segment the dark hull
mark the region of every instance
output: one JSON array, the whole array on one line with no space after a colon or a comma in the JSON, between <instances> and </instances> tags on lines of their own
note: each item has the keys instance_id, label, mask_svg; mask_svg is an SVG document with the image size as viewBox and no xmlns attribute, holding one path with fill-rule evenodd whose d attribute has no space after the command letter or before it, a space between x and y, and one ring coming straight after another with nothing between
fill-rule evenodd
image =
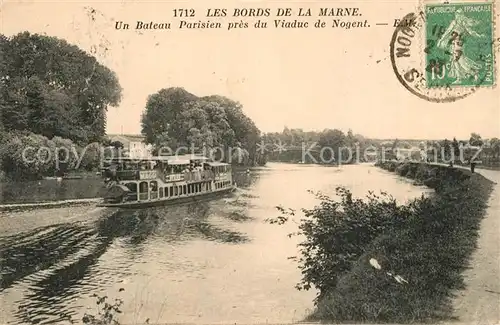
<instances>
[{"instance_id":1,"label":"dark hull","mask_svg":"<svg viewBox=\"0 0 500 325\"><path fill-rule=\"evenodd\" d=\"M183 204L190 203L198 202L220 197L235 190L237 187L232 187L224 189L196 195L181 197L164 199L166 198L144 201L138 201L118 203L100 203L96 205L99 207L105 207L122 208L129 209L144 208L158 206L163 206Z\"/></svg>"}]
</instances>

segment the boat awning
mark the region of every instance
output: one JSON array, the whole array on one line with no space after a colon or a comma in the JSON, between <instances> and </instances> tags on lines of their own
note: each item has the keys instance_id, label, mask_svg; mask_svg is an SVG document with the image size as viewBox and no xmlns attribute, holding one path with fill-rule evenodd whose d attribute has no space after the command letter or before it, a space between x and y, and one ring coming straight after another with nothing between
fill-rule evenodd
<instances>
[{"instance_id":1,"label":"boat awning","mask_svg":"<svg viewBox=\"0 0 500 325\"><path fill-rule=\"evenodd\" d=\"M173 157L176 157L177 159L196 160L208 160L208 158L207 157L195 155L188 154L186 155L178 155Z\"/></svg>"},{"instance_id":2,"label":"boat awning","mask_svg":"<svg viewBox=\"0 0 500 325\"><path fill-rule=\"evenodd\" d=\"M176 160L168 160L168 165L188 165L190 164L190 160L184 160L178 159Z\"/></svg>"},{"instance_id":3,"label":"boat awning","mask_svg":"<svg viewBox=\"0 0 500 325\"><path fill-rule=\"evenodd\" d=\"M124 162L128 161L138 163L136 162L157 161L166 162L169 164L185 164L185 163L189 164L191 160L196 160L205 161L209 159L203 156L189 155L173 155L171 156L157 156L146 158L138 158L124 157L112 158L110 162Z\"/></svg>"},{"instance_id":4,"label":"boat awning","mask_svg":"<svg viewBox=\"0 0 500 325\"><path fill-rule=\"evenodd\" d=\"M207 164L210 166L216 167L217 166L228 166L230 165L226 163L216 162L208 162Z\"/></svg>"}]
</instances>

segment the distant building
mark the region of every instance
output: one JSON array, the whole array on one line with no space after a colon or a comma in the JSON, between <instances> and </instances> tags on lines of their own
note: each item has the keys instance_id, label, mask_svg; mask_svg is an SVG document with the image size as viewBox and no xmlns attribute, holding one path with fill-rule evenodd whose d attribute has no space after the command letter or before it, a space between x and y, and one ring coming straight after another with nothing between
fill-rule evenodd
<instances>
[{"instance_id":1,"label":"distant building","mask_svg":"<svg viewBox=\"0 0 500 325\"><path fill-rule=\"evenodd\" d=\"M145 143L145 137L141 135L115 135L111 134L107 136L111 142L117 141L123 144L124 148L123 147L123 152L124 156L127 156L131 158L146 158L152 156L152 146Z\"/></svg>"}]
</instances>

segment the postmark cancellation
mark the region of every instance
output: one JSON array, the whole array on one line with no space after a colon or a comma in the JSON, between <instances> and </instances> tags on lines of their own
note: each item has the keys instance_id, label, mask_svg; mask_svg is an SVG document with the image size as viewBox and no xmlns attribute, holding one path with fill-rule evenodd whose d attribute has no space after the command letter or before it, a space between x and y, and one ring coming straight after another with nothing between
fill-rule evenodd
<instances>
[{"instance_id":1,"label":"postmark cancellation","mask_svg":"<svg viewBox=\"0 0 500 325\"><path fill-rule=\"evenodd\" d=\"M494 1L470 2L461 1L443 2L425 0L415 12L408 14L401 19L401 24L395 29L390 45L392 66L396 76L403 86L416 96L431 102L452 102L466 97L481 88L494 87L498 79L495 58L495 5Z\"/></svg>"}]
</instances>

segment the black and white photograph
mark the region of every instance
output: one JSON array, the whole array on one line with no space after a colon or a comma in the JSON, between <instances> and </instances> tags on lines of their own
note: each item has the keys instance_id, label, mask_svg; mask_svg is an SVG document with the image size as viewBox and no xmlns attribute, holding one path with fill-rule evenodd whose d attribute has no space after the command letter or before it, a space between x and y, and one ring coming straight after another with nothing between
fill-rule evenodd
<instances>
[{"instance_id":1,"label":"black and white photograph","mask_svg":"<svg viewBox=\"0 0 500 325\"><path fill-rule=\"evenodd\" d=\"M274 324L500 324L500 91L498 87L500 46L500 2L493 0L364 0L270 1L134 0L82 1L4 0L0 2L0 325Z\"/></svg>"}]
</instances>

